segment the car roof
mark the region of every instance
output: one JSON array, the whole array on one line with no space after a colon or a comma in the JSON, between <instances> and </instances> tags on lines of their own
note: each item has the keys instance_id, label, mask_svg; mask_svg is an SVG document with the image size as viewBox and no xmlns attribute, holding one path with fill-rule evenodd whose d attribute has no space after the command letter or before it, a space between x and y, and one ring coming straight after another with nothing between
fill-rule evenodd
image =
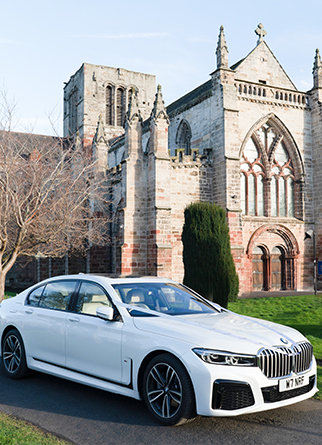
<instances>
[{"instance_id":1,"label":"car roof","mask_svg":"<svg viewBox=\"0 0 322 445\"><path fill-rule=\"evenodd\" d=\"M166 278L162 278L151 276L111 276L107 274L81 273L77 274L73 274L61 275L49 278L37 284L43 284L57 280L94 280L102 284L107 284L112 285L117 284L136 283L170 282L174 282L171 280Z\"/></svg>"}]
</instances>

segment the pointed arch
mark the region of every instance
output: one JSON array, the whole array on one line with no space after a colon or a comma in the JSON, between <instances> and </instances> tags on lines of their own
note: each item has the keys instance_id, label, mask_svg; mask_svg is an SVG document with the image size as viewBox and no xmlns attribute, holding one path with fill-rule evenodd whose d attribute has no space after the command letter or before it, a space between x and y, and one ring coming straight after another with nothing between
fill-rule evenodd
<instances>
[{"instance_id":1,"label":"pointed arch","mask_svg":"<svg viewBox=\"0 0 322 445\"><path fill-rule=\"evenodd\" d=\"M182 119L178 127L176 135L175 141L178 146L178 148L181 148L185 150L185 155L190 155L191 153L191 139L192 135L191 128L189 123L186 119Z\"/></svg>"},{"instance_id":2,"label":"pointed arch","mask_svg":"<svg viewBox=\"0 0 322 445\"><path fill-rule=\"evenodd\" d=\"M293 137L291 133L283 122L273 113L269 113L268 115L264 116L257 121L249 130L246 135L240 149L239 157L241 157L245 146L248 140L265 124L267 124L277 131L280 136L281 134L294 163L294 167L296 180L301 180L304 176L304 165L301 154Z\"/></svg>"},{"instance_id":3,"label":"pointed arch","mask_svg":"<svg viewBox=\"0 0 322 445\"><path fill-rule=\"evenodd\" d=\"M276 115L270 113L257 121L248 131L240 149L241 171L242 212L247 215L281 217L292 217L303 218L303 192L302 187L304 175L304 166L299 150L294 139L288 129ZM253 153L257 150L257 159ZM263 206L261 199L265 201Z\"/></svg>"}]
</instances>

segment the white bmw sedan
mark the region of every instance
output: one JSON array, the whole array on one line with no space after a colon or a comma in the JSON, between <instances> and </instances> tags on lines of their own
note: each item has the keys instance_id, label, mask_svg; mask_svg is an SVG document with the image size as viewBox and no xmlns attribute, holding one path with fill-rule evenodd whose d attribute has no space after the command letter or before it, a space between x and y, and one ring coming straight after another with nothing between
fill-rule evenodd
<instances>
[{"instance_id":1,"label":"white bmw sedan","mask_svg":"<svg viewBox=\"0 0 322 445\"><path fill-rule=\"evenodd\" d=\"M1 303L0 314L1 356L5 372L12 378L22 378L32 369L116 393L144 400L150 413L164 425L178 425L197 415L210 416L231 416L277 408L309 398L316 393L316 365L310 342L296 330L269 322L238 315L206 300L185 286L169 280L153 278L133 278L114 279L101 276L80 274L57 277L46 280Z\"/></svg>"}]
</instances>

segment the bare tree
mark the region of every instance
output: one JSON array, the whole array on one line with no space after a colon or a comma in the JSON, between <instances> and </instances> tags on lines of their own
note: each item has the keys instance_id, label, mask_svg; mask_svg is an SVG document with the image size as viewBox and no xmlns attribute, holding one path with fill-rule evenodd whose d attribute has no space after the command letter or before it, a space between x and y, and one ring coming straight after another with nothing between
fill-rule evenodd
<instances>
[{"instance_id":1,"label":"bare tree","mask_svg":"<svg viewBox=\"0 0 322 445\"><path fill-rule=\"evenodd\" d=\"M7 112L8 118L0 131L0 301L4 298L5 279L8 272L14 265L18 257L42 255L57 257L65 255L69 251L83 251L89 243L102 246L108 242L107 229L108 220L106 214L107 178L101 173L97 173L95 163L90 153L84 153L81 144L73 144L62 138L12 132L10 128L11 115Z\"/></svg>"}]
</instances>

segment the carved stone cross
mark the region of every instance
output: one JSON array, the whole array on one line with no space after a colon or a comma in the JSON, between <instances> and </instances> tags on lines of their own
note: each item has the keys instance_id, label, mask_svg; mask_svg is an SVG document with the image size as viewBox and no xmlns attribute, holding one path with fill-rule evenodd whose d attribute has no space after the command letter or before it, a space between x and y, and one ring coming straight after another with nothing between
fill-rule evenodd
<instances>
[{"instance_id":1,"label":"carved stone cross","mask_svg":"<svg viewBox=\"0 0 322 445\"><path fill-rule=\"evenodd\" d=\"M258 44L262 42L267 33L264 29L264 25L261 23L260 23L255 31L255 32L259 37L257 44L258 42Z\"/></svg>"}]
</instances>

